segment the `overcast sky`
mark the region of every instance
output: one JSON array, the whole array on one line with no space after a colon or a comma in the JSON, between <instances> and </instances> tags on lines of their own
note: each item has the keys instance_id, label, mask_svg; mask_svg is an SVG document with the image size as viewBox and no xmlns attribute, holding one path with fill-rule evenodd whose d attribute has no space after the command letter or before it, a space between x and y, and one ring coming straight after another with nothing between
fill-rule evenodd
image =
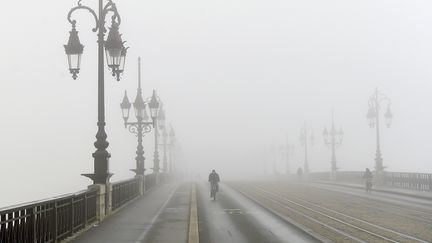
<instances>
[{"instance_id":1,"label":"overcast sky","mask_svg":"<svg viewBox=\"0 0 432 243\"><path fill-rule=\"evenodd\" d=\"M335 0L272 1L256 0L164 0L152 1L134 0L120 1L116 4L122 17L121 32L129 47L125 75L119 83L106 72L106 114L111 170L115 175L111 181L132 177L134 173L127 171L135 166L136 138L124 129L119 104L126 88L131 100L135 98L137 77L137 57L142 56L143 93L150 97L152 89L157 89L166 106L167 117L175 128L182 147L182 167L203 174L214 168L220 172L222 178L240 175L256 175L269 170L271 161L270 146L284 144L286 136L295 149L291 164L293 171L303 164L303 154L299 139L300 130L305 120L316 135L316 144L311 148L309 164L311 171L325 171L330 169L330 150L324 146L321 134L325 125L329 125L333 107L337 126L343 125L345 133L344 143L337 151L340 170L362 170L366 167L374 168L375 131L368 127L366 117L368 100L377 87L391 99L394 116L392 128L382 128L382 151L385 165L391 171L431 172L432 76L432 2L416 0L371 0L357 1ZM93 171L93 146L97 117L97 60L96 35L90 30L94 25L92 17L84 11L75 15L81 42L85 45L80 74L77 80L71 79L63 46L67 41L71 26L66 19L69 9L76 6L76 1L57 0L33 1L4 1L1 17L2 35L0 42L1 64L0 101L2 105L0 133L1 157L0 193L11 197L0 199L0 206L21 201L76 191L85 188L91 181L79 174ZM152 167L153 150L152 139L150 135L145 138L146 168ZM82 2L96 8L96 1L87 0ZM284 171L282 161L278 161L278 170Z\"/></svg>"}]
</instances>

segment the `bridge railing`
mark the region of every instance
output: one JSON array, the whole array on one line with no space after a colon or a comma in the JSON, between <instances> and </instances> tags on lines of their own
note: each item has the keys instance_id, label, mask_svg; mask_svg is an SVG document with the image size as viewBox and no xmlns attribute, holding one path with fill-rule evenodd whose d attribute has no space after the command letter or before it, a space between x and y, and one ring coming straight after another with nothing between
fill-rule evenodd
<instances>
[{"instance_id":1,"label":"bridge railing","mask_svg":"<svg viewBox=\"0 0 432 243\"><path fill-rule=\"evenodd\" d=\"M143 185L148 190L155 187L159 184L159 179L157 174L150 174L143 177L137 177L105 185L91 185L88 189L73 194L69 194L44 200L17 205L4 208L0 208L0 243L5 243L14 242L18 243L25 242L58 242L67 238L77 232L85 229L95 223L103 220L105 216L115 211L127 203L140 196L143 195Z\"/></svg>"},{"instance_id":2,"label":"bridge railing","mask_svg":"<svg viewBox=\"0 0 432 243\"><path fill-rule=\"evenodd\" d=\"M408 189L427 191L432 191L432 174L424 173L415 173L395 172L386 172L384 177L384 181L385 185Z\"/></svg>"},{"instance_id":3,"label":"bridge railing","mask_svg":"<svg viewBox=\"0 0 432 243\"><path fill-rule=\"evenodd\" d=\"M428 173L420 173L398 172L384 172L384 185L394 187L413 190L430 191L432 192L432 174ZM337 172L335 181L354 183L363 183L363 171L341 171ZM314 180L321 180L323 181L330 180L331 176L331 172L315 172L309 174L309 179Z\"/></svg>"},{"instance_id":4,"label":"bridge railing","mask_svg":"<svg viewBox=\"0 0 432 243\"><path fill-rule=\"evenodd\" d=\"M143 181L138 178L135 178L126 180L116 182L112 184L112 210L115 210L122 206L133 199L139 196L140 196L140 183Z\"/></svg>"},{"instance_id":5,"label":"bridge railing","mask_svg":"<svg viewBox=\"0 0 432 243\"><path fill-rule=\"evenodd\" d=\"M70 194L50 199L0 209L0 242L55 242L63 240L74 233L84 228L88 225L96 221L96 204L97 190L89 189L74 194Z\"/></svg>"},{"instance_id":6,"label":"bridge railing","mask_svg":"<svg viewBox=\"0 0 432 243\"><path fill-rule=\"evenodd\" d=\"M157 182L157 175L153 173L154 174L151 174L145 175L144 179L145 183L144 181L145 189L146 191L156 186Z\"/></svg>"},{"instance_id":7,"label":"bridge railing","mask_svg":"<svg viewBox=\"0 0 432 243\"><path fill-rule=\"evenodd\" d=\"M338 171L335 178L336 181L340 181L352 183L362 183L363 173L364 172L358 171ZM309 179L314 180L331 180L331 175L333 175L329 172L314 172L309 174Z\"/></svg>"}]
</instances>

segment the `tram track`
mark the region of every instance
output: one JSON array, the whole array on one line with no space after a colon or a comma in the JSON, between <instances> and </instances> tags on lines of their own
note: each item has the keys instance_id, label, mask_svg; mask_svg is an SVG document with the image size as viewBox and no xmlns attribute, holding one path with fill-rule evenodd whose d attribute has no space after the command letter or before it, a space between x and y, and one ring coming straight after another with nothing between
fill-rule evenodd
<instances>
[{"instance_id":1,"label":"tram track","mask_svg":"<svg viewBox=\"0 0 432 243\"><path fill-rule=\"evenodd\" d=\"M379 225L358 218L317 204L297 197L284 195L279 192L275 192L264 187L256 185L252 186L244 186L232 184L232 187L248 197L252 200L259 202L263 206L272 208L302 224L316 232L333 241L338 242L348 241L355 242L417 242L428 243L426 240Z\"/></svg>"},{"instance_id":2,"label":"tram track","mask_svg":"<svg viewBox=\"0 0 432 243\"><path fill-rule=\"evenodd\" d=\"M422 204L420 208L414 205L410 205L409 207L405 204L399 204L392 201L387 201L384 199L373 197L364 197L354 195L356 199L356 203L362 205L362 209L366 211L374 211L385 202L385 211L393 216L397 216L417 222L421 222L428 225L432 225L432 203L430 203L429 210L426 210ZM322 191L327 191L322 193L326 194L326 192L331 193L337 193L338 200L345 201L352 201L353 195L346 194L339 191L325 188L317 187L313 187L316 189ZM280 184L270 183L267 188L271 188L271 186L280 186ZM281 190L277 192L286 194L285 195L291 194L285 190Z\"/></svg>"},{"instance_id":3,"label":"tram track","mask_svg":"<svg viewBox=\"0 0 432 243\"><path fill-rule=\"evenodd\" d=\"M386 202L386 208L387 210L391 208L394 209L392 212L394 214L400 215L406 218L410 218L416 220L421 220L425 223L430 224L432 224L432 212L424 210L425 209L410 207L412 208L407 208L407 207L403 205L399 205L392 202ZM376 199L368 198L363 198L362 201L365 202L369 201L383 202ZM329 192L338 192L340 191L317 187L316 188L321 190L325 190ZM408 212L412 213L409 215L405 214L403 215L399 213L401 211ZM343 197L346 198L351 197L346 195ZM374 208L371 206L369 206L369 208ZM432 203L429 205L432 206Z\"/></svg>"}]
</instances>

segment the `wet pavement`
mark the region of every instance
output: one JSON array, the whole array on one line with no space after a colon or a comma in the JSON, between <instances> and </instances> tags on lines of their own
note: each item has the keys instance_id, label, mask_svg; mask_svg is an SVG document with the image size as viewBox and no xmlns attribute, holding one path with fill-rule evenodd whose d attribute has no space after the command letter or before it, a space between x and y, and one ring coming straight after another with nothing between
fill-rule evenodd
<instances>
[{"instance_id":1,"label":"wet pavement","mask_svg":"<svg viewBox=\"0 0 432 243\"><path fill-rule=\"evenodd\" d=\"M189 207L190 193L190 182L177 182L162 185L152 190L106 219L100 224L93 227L76 238L71 242L82 243L137 243L141 242L164 243L181 243L187 241L187 234L189 215L188 211Z\"/></svg>"},{"instance_id":2,"label":"wet pavement","mask_svg":"<svg viewBox=\"0 0 432 243\"><path fill-rule=\"evenodd\" d=\"M319 242L294 226L286 222L259 206L249 200L236 191L222 184L220 186L220 190L214 202L209 196L209 186L204 182L197 182L197 188L200 242L205 243L270 243L292 242L294 243L311 242Z\"/></svg>"},{"instance_id":3,"label":"wet pavement","mask_svg":"<svg viewBox=\"0 0 432 243\"><path fill-rule=\"evenodd\" d=\"M179 243L188 242L189 221L192 181L176 181L159 186L148 192L142 197L136 200L81 235L75 238L72 242L111 243ZM268 210L255 203L227 185L221 184L216 200L210 199L208 182L203 181L192 182L196 184L196 197L198 209L199 239L201 243L287 243L318 242L317 240L300 229L284 220ZM401 195L378 192L367 194L358 189L315 183L310 183L306 185L325 191L335 191L354 196L364 197L389 203L397 203L401 205L423 207L430 207L430 200L409 197Z\"/></svg>"}]
</instances>

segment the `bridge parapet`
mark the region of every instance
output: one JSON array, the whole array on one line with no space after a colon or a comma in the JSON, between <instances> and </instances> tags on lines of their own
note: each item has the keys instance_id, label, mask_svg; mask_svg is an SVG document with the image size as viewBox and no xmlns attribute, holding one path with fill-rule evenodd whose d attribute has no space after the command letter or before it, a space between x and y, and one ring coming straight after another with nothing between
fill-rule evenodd
<instances>
[{"instance_id":1,"label":"bridge parapet","mask_svg":"<svg viewBox=\"0 0 432 243\"><path fill-rule=\"evenodd\" d=\"M163 182L171 176L165 173L158 174L150 174L116 182L109 184L98 184L90 185L87 190L39 201L16 205L4 208L0 208L0 243L7 242L59 242L79 232L86 230L90 226L103 220L108 215L115 212L137 198L143 195L145 191L156 187L159 183L158 177L164 178Z\"/></svg>"},{"instance_id":2,"label":"bridge parapet","mask_svg":"<svg viewBox=\"0 0 432 243\"><path fill-rule=\"evenodd\" d=\"M158 175L154 173L152 174L145 175L144 179L145 191L146 191L156 186L157 184L157 179Z\"/></svg>"},{"instance_id":3,"label":"bridge parapet","mask_svg":"<svg viewBox=\"0 0 432 243\"><path fill-rule=\"evenodd\" d=\"M91 187L90 189L49 199L18 205L0 209L0 242L58 242L85 228L89 225L97 221L96 208L97 190Z\"/></svg>"},{"instance_id":4,"label":"bridge parapet","mask_svg":"<svg viewBox=\"0 0 432 243\"><path fill-rule=\"evenodd\" d=\"M131 179L125 180L113 183L112 186L112 209L113 211L124 205L128 202L139 196L140 196L140 189L142 181L140 178L133 178Z\"/></svg>"},{"instance_id":5,"label":"bridge parapet","mask_svg":"<svg viewBox=\"0 0 432 243\"><path fill-rule=\"evenodd\" d=\"M397 172L385 172L384 177L384 181L385 185L390 186L408 189L418 190L425 191L432 191L432 174L428 173L417 173Z\"/></svg>"}]
</instances>

